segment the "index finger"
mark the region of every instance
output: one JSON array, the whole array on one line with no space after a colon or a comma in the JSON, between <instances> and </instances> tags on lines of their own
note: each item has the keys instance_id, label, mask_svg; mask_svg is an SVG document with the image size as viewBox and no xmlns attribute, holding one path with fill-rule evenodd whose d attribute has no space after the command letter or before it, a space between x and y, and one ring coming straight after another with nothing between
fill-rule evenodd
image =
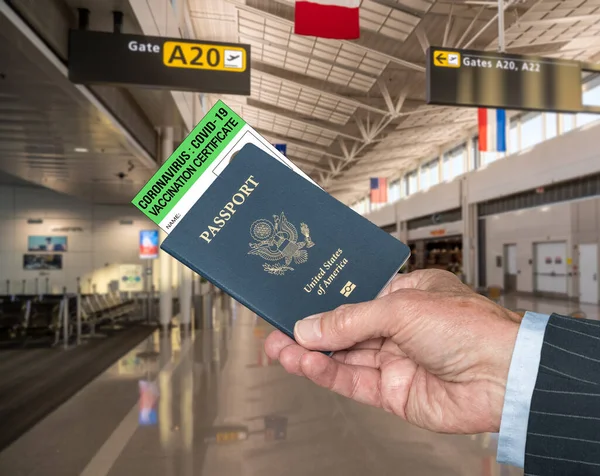
<instances>
[{"instance_id":1,"label":"index finger","mask_svg":"<svg viewBox=\"0 0 600 476\"><path fill-rule=\"evenodd\" d=\"M380 337L390 337L396 334L398 330L409 318L410 312L397 312L399 293L395 293L372 301L355 304L341 306L331 311L309 317L297 322L294 329L296 341L307 349L334 351L347 349L361 342ZM411 294L421 292L414 290L407 290L403 292L402 301L407 308L410 306Z\"/></svg>"}]
</instances>

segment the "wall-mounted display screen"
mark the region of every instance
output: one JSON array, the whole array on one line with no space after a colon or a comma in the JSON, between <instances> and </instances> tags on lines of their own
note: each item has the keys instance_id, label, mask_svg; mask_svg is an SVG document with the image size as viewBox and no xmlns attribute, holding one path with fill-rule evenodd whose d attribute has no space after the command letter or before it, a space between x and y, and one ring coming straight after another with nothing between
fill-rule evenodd
<instances>
[{"instance_id":1,"label":"wall-mounted display screen","mask_svg":"<svg viewBox=\"0 0 600 476\"><path fill-rule=\"evenodd\" d=\"M67 236L28 236L28 251L46 251L63 252L67 251Z\"/></svg>"},{"instance_id":2,"label":"wall-mounted display screen","mask_svg":"<svg viewBox=\"0 0 600 476\"><path fill-rule=\"evenodd\" d=\"M141 259L153 259L158 258L159 250L159 237L158 230L141 230L140 233L139 254Z\"/></svg>"},{"instance_id":3,"label":"wall-mounted display screen","mask_svg":"<svg viewBox=\"0 0 600 476\"><path fill-rule=\"evenodd\" d=\"M63 256L59 254L25 254L23 258L23 269L28 270L61 270L63 266Z\"/></svg>"}]
</instances>

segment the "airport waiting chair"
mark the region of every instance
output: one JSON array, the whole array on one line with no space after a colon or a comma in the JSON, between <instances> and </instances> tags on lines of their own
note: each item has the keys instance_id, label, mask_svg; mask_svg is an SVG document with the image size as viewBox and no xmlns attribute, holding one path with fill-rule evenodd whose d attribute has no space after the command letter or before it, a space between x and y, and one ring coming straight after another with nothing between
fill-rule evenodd
<instances>
[{"instance_id":1,"label":"airport waiting chair","mask_svg":"<svg viewBox=\"0 0 600 476\"><path fill-rule=\"evenodd\" d=\"M61 304L64 297L60 296L23 295L18 297L12 296L8 299L0 298L0 329L4 337L8 337L11 342L19 342L24 346L33 342L39 343L48 338L48 345L55 345L64 336L62 330L64 323ZM69 315L68 323L70 332L72 328Z\"/></svg>"},{"instance_id":2,"label":"airport waiting chair","mask_svg":"<svg viewBox=\"0 0 600 476\"><path fill-rule=\"evenodd\" d=\"M106 297L106 303L117 312L122 316L127 315L133 310L132 303L134 302L129 300L122 298L121 294L117 292L112 292L114 293L109 293Z\"/></svg>"},{"instance_id":3,"label":"airport waiting chair","mask_svg":"<svg viewBox=\"0 0 600 476\"><path fill-rule=\"evenodd\" d=\"M39 338L48 339L48 345L55 346L65 339L65 326L66 324L66 339L70 340L74 335L77 324L77 299L76 295L70 295L65 302L64 295L22 295L0 296L0 341L10 342L10 345L20 342L24 345L31 343L31 338L35 338L35 342L40 343ZM116 330L122 327L116 322L120 320L126 320L135 313L137 306L135 301L117 292L101 295L81 295L81 322L83 332L91 336L95 334L96 327L103 326ZM65 305L68 313L65 324Z\"/></svg>"},{"instance_id":4,"label":"airport waiting chair","mask_svg":"<svg viewBox=\"0 0 600 476\"><path fill-rule=\"evenodd\" d=\"M26 326L28 314L27 313L27 301L15 300L7 296L0 299L0 334L4 337L12 339L21 335L23 330Z\"/></svg>"},{"instance_id":5,"label":"airport waiting chair","mask_svg":"<svg viewBox=\"0 0 600 476\"><path fill-rule=\"evenodd\" d=\"M102 300L107 310L110 314L111 320L113 323L127 315L127 311L120 301L118 300L114 294L110 293L109 294L102 296Z\"/></svg>"},{"instance_id":6,"label":"airport waiting chair","mask_svg":"<svg viewBox=\"0 0 600 476\"><path fill-rule=\"evenodd\" d=\"M489 286L487 292L488 296L487 297L491 300L495 302L499 302L502 295L502 290L503 289L498 286Z\"/></svg>"}]
</instances>

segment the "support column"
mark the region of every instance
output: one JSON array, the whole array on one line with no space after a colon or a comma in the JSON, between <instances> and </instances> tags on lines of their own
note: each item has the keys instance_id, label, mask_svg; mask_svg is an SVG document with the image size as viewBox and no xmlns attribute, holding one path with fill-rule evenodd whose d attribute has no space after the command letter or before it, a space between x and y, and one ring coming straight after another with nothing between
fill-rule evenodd
<instances>
[{"instance_id":1,"label":"support column","mask_svg":"<svg viewBox=\"0 0 600 476\"><path fill-rule=\"evenodd\" d=\"M187 266L180 264L179 271L179 278L178 282L179 290L179 302L180 322L182 327L186 329L191 328L191 320L192 298L194 286L194 276L192 272ZM199 121L197 103L199 99L202 115L205 115L204 95L200 94L197 98L195 94L192 97L192 121L194 125Z\"/></svg>"},{"instance_id":2,"label":"support column","mask_svg":"<svg viewBox=\"0 0 600 476\"><path fill-rule=\"evenodd\" d=\"M399 240L408 245L408 234L407 221L405 221L399 220L399 225L398 223L399 231Z\"/></svg>"},{"instance_id":3,"label":"support column","mask_svg":"<svg viewBox=\"0 0 600 476\"><path fill-rule=\"evenodd\" d=\"M171 259L172 273L172 278L171 283L174 295L178 295L180 286L181 274L181 264L176 259Z\"/></svg>"},{"instance_id":4,"label":"support column","mask_svg":"<svg viewBox=\"0 0 600 476\"><path fill-rule=\"evenodd\" d=\"M464 281L468 286L478 287L477 272L477 256L478 246L477 227L478 221L476 204L469 204L468 193L468 179L463 179L461 190L461 198L463 229L463 250L462 254L463 260L463 269Z\"/></svg>"},{"instance_id":5,"label":"support column","mask_svg":"<svg viewBox=\"0 0 600 476\"><path fill-rule=\"evenodd\" d=\"M186 329L190 326L191 318L192 296L192 271L186 266L181 266L181 276L179 286L180 313L181 323Z\"/></svg>"},{"instance_id":6,"label":"support column","mask_svg":"<svg viewBox=\"0 0 600 476\"><path fill-rule=\"evenodd\" d=\"M469 285L473 285L472 264L472 224L468 202L468 181L464 177L461 181L460 193L462 222L463 222L462 239L462 273L464 282Z\"/></svg>"},{"instance_id":7,"label":"support column","mask_svg":"<svg viewBox=\"0 0 600 476\"><path fill-rule=\"evenodd\" d=\"M160 309L159 316L161 328L166 331L168 331L173 312L172 272L172 259L165 251L159 250L159 265L160 269L159 282L159 305ZM173 127L167 127L162 131L161 140L161 161L163 162L169 157L173 150ZM161 243L168 235L161 229L159 233Z\"/></svg>"},{"instance_id":8,"label":"support column","mask_svg":"<svg viewBox=\"0 0 600 476\"><path fill-rule=\"evenodd\" d=\"M172 287L171 258L170 256L161 250L159 257L160 274L159 277L159 288L160 324L163 330L168 330L173 312L173 298ZM168 235L163 231L161 229L159 233L161 243Z\"/></svg>"}]
</instances>

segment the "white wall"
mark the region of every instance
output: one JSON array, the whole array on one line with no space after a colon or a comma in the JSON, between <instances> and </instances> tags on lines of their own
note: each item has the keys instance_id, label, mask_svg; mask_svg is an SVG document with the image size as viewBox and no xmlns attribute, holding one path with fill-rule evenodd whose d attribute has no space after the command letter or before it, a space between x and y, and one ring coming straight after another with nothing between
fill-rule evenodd
<instances>
[{"instance_id":1,"label":"white wall","mask_svg":"<svg viewBox=\"0 0 600 476\"><path fill-rule=\"evenodd\" d=\"M534 291L534 267L533 263L534 253L534 243L554 241L565 241L567 245L567 258L573 258L572 222L571 213L572 203L562 203L553 205L510 212L485 218L486 224L486 271L487 285L504 287L503 267L496 267L496 256L501 256L504 263L504 244L516 244L517 256L517 291L530 293ZM569 279L568 287L570 296L574 296L575 290L573 279Z\"/></svg>"},{"instance_id":2,"label":"white wall","mask_svg":"<svg viewBox=\"0 0 600 476\"><path fill-rule=\"evenodd\" d=\"M155 229L156 227L132 206L105 206L91 205L74 198L43 189L13 186L0 186L0 219L2 223L0 230L0 294L6 292L6 280L10 278L12 292L21 292L22 280L26 279L26 292L31 293L35 292L35 277L39 278L41 292L45 291L45 277L48 277L52 292L61 292L64 285L70 293L76 291L76 279L99 268L118 263L142 263L138 256L139 246L139 232L143 229ZM63 254L63 269L59 271L32 271L23 269L23 256L27 251L27 239L29 235L66 235L68 239L68 251ZM57 227L79 227L83 231L51 231ZM27 219L42 219L42 224L30 224ZM133 220L133 225L121 225L120 220ZM159 274L155 270L154 279Z\"/></svg>"},{"instance_id":3,"label":"white wall","mask_svg":"<svg viewBox=\"0 0 600 476\"><path fill-rule=\"evenodd\" d=\"M452 181L437 185L425 191L417 193L397 202L396 206L399 220L404 221L440 212L457 208L461 206L460 194L461 190L460 177Z\"/></svg>"},{"instance_id":4,"label":"white wall","mask_svg":"<svg viewBox=\"0 0 600 476\"><path fill-rule=\"evenodd\" d=\"M396 223L396 209L395 205L391 204L372 212L368 216L369 220L379 227L388 226Z\"/></svg>"},{"instance_id":5,"label":"white wall","mask_svg":"<svg viewBox=\"0 0 600 476\"><path fill-rule=\"evenodd\" d=\"M460 193L461 195L461 179L457 178L451 182L439 184L426 191L417 193L399 201L381 208L364 216L380 227L392 224L396 222L396 216L399 221L405 221L443 211L454 209L461 206Z\"/></svg>"},{"instance_id":6,"label":"white wall","mask_svg":"<svg viewBox=\"0 0 600 476\"><path fill-rule=\"evenodd\" d=\"M563 181L599 172L600 168L600 149L598 145L598 138L600 134L600 124L595 123L543 142L529 149L497 161L482 169L467 174L469 195L468 199L469 203L475 203L551 184L555 182Z\"/></svg>"}]
</instances>

